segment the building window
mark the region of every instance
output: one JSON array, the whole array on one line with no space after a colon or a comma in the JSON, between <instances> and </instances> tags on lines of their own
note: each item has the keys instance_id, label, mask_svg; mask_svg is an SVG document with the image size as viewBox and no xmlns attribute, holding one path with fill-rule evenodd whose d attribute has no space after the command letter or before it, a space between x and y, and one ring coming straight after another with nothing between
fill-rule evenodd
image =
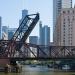
<instances>
[{"instance_id":1,"label":"building window","mask_svg":"<svg viewBox=\"0 0 75 75\"><path fill-rule=\"evenodd\" d=\"M65 27L65 25L62 26Z\"/></svg>"},{"instance_id":2,"label":"building window","mask_svg":"<svg viewBox=\"0 0 75 75\"><path fill-rule=\"evenodd\" d=\"M68 18L69 20L69 15Z\"/></svg>"},{"instance_id":3,"label":"building window","mask_svg":"<svg viewBox=\"0 0 75 75\"><path fill-rule=\"evenodd\" d=\"M67 12L63 11L64 14Z\"/></svg>"},{"instance_id":4,"label":"building window","mask_svg":"<svg viewBox=\"0 0 75 75\"><path fill-rule=\"evenodd\" d=\"M70 19L68 15L68 20L70 23Z\"/></svg>"},{"instance_id":5,"label":"building window","mask_svg":"<svg viewBox=\"0 0 75 75\"><path fill-rule=\"evenodd\" d=\"M64 36L65 38L65 33Z\"/></svg>"},{"instance_id":6,"label":"building window","mask_svg":"<svg viewBox=\"0 0 75 75\"><path fill-rule=\"evenodd\" d=\"M62 29L65 31L65 28Z\"/></svg>"},{"instance_id":7,"label":"building window","mask_svg":"<svg viewBox=\"0 0 75 75\"><path fill-rule=\"evenodd\" d=\"M74 17L73 15L73 19L74 21Z\"/></svg>"},{"instance_id":8,"label":"building window","mask_svg":"<svg viewBox=\"0 0 75 75\"><path fill-rule=\"evenodd\" d=\"M68 15L70 13L69 9L68 11Z\"/></svg>"},{"instance_id":9,"label":"building window","mask_svg":"<svg viewBox=\"0 0 75 75\"><path fill-rule=\"evenodd\" d=\"M72 36L72 34L70 35ZM71 38L72 38L73 37L71 37Z\"/></svg>"},{"instance_id":10,"label":"building window","mask_svg":"<svg viewBox=\"0 0 75 75\"><path fill-rule=\"evenodd\" d=\"M68 18L69 23L70 23L70 19Z\"/></svg>"},{"instance_id":11,"label":"building window","mask_svg":"<svg viewBox=\"0 0 75 75\"><path fill-rule=\"evenodd\" d=\"M65 34L65 30L63 33Z\"/></svg>"},{"instance_id":12,"label":"building window","mask_svg":"<svg viewBox=\"0 0 75 75\"><path fill-rule=\"evenodd\" d=\"M63 24L65 25L65 21Z\"/></svg>"},{"instance_id":13,"label":"building window","mask_svg":"<svg viewBox=\"0 0 75 75\"><path fill-rule=\"evenodd\" d=\"M65 22L65 19L64 20Z\"/></svg>"},{"instance_id":14,"label":"building window","mask_svg":"<svg viewBox=\"0 0 75 75\"><path fill-rule=\"evenodd\" d=\"M65 40L65 37L62 39Z\"/></svg>"},{"instance_id":15,"label":"building window","mask_svg":"<svg viewBox=\"0 0 75 75\"><path fill-rule=\"evenodd\" d=\"M74 15L74 11L73 9L73 13Z\"/></svg>"},{"instance_id":16,"label":"building window","mask_svg":"<svg viewBox=\"0 0 75 75\"><path fill-rule=\"evenodd\" d=\"M62 41L65 42L65 40Z\"/></svg>"},{"instance_id":17,"label":"building window","mask_svg":"<svg viewBox=\"0 0 75 75\"><path fill-rule=\"evenodd\" d=\"M72 27L71 28L72 30Z\"/></svg>"},{"instance_id":18,"label":"building window","mask_svg":"<svg viewBox=\"0 0 75 75\"><path fill-rule=\"evenodd\" d=\"M70 28L69 29L70 31Z\"/></svg>"}]
</instances>

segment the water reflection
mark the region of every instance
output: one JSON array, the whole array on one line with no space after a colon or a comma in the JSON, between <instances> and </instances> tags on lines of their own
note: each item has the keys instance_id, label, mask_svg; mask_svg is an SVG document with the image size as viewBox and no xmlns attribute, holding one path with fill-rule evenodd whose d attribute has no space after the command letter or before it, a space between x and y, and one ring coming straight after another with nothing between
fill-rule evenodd
<instances>
[{"instance_id":1,"label":"water reflection","mask_svg":"<svg viewBox=\"0 0 75 75\"><path fill-rule=\"evenodd\" d=\"M39 66L33 67L26 65L28 66L23 66L23 69L22 73L0 73L0 75L75 75L75 73L73 72L57 72L51 71L53 70L45 66Z\"/></svg>"}]
</instances>

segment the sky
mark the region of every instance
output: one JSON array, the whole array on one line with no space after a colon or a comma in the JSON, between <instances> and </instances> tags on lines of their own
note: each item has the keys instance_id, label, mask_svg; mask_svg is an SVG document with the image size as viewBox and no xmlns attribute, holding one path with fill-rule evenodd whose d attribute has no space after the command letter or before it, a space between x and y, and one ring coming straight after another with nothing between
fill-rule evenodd
<instances>
[{"instance_id":1,"label":"sky","mask_svg":"<svg viewBox=\"0 0 75 75\"><path fill-rule=\"evenodd\" d=\"M38 12L40 13L40 20L42 21L43 25L48 25L50 27L51 31L51 39L52 41L52 37L53 27L52 29L53 25L53 18L52 18L53 16L52 12L53 14L53 2L52 4L53 0L0 0L0 15L2 18L2 25L4 26L8 26L14 28L14 27L18 27L19 25L19 19L21 19L22 15L22 11L23 9L27 9L29 13L30 14L34 14ZM34 36L39 35L39 24L37 24L35 28L31 34L32 35L36 35ZM73 5L75 2L75 0L73 0Z\"/></svg>"}]
</instances>

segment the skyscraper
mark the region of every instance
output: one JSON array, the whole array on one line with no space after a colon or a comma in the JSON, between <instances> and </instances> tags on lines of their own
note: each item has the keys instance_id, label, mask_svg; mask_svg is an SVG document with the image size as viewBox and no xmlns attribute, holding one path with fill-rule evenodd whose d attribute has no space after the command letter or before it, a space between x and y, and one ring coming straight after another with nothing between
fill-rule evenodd
<instances>
[{"instance_id":1,"label":"skyscraper","mask_svg":"<svg viewBox=\"0 0 75 75\"><path fill-rule=\"evenodd\" d=\"M57 33L56 36L57 34L56 41L56 45L61 46L75 46L75 8L66 8L62 9L62 10L58 19L57 24L56 31L57 29Z\"/></svg>"},{"instance_id":2,"label":"skyscraper","mask_svg":"<svg viewBox=\"0 0 75 75\"><path fill-rule=\"evenodd\" d=\"M56 35L56 21L57 21L59 14L60 16L61 9L66 8L72 8L72 0L53 0L53 41L55 41Z\"/></svg>"},{"instance_id":3,"label":"skyscraper","mask_svg":"<svg viewBox=\"0 0 75 75\"><path fill-rule=\"evenodd\" d=\"M49 28L46 24L42 29L42 45L46 45L44 46L49 45L50 45L50 26Z\"/></svg>"},{"instance_id":4,"label":"skyscraper","mask_svg":"<svg viewBox=\"0 0 75 75\"><path fill-rule=\"evenodd\" d=\"M24 9L23 11L22 9L22 17L19 21L19 26L20 24L26 15L28 15L28 10Z\"/></svg>"},{"instance_id":5,"label":"skyscraper","mask_svg":"<svg viewBox=\"0 0 75 75\"><path fill-rule=\"evenodd\" d=\"M2 39L2 18L0 16L0 39Z\"/></svg>"},{"instance_id":6,"label":"skyscraper","mask_svg":"<svg viewBox=\"0 0 75 75\"><path fill-rule=\"evenodd\" d=\"M46 45L44 46L49 45L50 45L50 26L49 28L46 24L43 28L42 26L42 22L40 22L39 25L39 30L40 28L39 34L39 38L40 36L39 41L40 46L41 45Z\"/></svg>"},{"instance_id":7,"label":"skyscraper","mask_svg":"<svg viewBox=\"0 0 75 75\"><path fill-rule=\"evenodd\" d=\"M22 9L22 20L27 14L28 16L28 10L24 9L23 11Z\"/></svg>"},{"instance_id":8,"label":"skyscraper","mask_svg":"<svg viewBox=\"0 0 75 75\"><path fill-rule=\"evenodd\" d=\"M40 22L39 25L40 29L39 27L40 30L39 35L40 39L39 37L39 44L41 45L40 48L48 55L49 55L49 51L50 41L50 27L49 27L46 25L42 27L42 22ZM41 51L40 54L41 57L44 56L44 55Z\"/></svg>"}]
</instances>

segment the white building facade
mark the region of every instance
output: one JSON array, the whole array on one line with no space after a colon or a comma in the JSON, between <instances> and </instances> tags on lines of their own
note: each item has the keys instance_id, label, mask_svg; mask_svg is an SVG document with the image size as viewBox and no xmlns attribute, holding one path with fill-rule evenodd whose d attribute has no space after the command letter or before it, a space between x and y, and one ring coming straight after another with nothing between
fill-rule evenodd
<instances>
[{"instance_id":1,"label":"white building facade","mask_svg":"<svg viewBox=\"0 0 75 75\"><path fill-rule=\"evenodd\" d=\"M72 0L53 0L53 40L55 43L56 39L56 23L57 19L60 14L61 10L64 8L72 8Z\"/></svg>"},{"instance_id":2,"label":"white building facade","mask_svg":"<svg viewBox=\"0 0 75 75\"><path fill-rule=\"evenodd\" d=\"M75 46L75 8L66 8L62 9L62 10L59 17L58 17L56 25L56 33L57 31L56 36L56 44L54 45L63 46Z\"/></svg>"}]
</instances>

